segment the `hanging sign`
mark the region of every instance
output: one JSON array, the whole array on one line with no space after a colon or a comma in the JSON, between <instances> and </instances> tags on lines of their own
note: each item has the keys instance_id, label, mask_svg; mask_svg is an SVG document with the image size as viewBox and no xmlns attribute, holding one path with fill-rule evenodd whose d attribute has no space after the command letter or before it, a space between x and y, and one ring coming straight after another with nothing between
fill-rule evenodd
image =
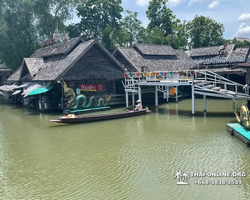
<instances>
[{"instance_id":1,"label":"hanging sign","mask_svg":"<svg viewBox=\"0 0 250 200\"><path fill-rule=\"evenodd\" d=\"M85 91L97 91L97 85L85 84L80 84L79 86L80 90Z\"/></svg>"},{"instance_id":2,"label":"hanging sign","mask_svg":"<svg viewBox=\"0 0 250 200\"><path fill-rule=\"evenodd\" d=\"M98 85L98 91L103 91L104 90L103 85Z\"/></svg>"}]
</instances>

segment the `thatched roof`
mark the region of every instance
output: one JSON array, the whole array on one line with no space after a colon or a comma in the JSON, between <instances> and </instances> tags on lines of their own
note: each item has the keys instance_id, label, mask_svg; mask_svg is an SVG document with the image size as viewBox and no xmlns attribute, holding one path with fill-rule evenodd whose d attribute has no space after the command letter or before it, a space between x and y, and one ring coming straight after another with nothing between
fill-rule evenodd
<instances>
[{"instance_id":1,"label":"thatched roof","mask_svg":"<svg viewBox=\"0 0 250 200\"><path fill-rule=\"evenodd\" d=\"M90 41L83 42L78 45L71 53L67 55L63 55L55 57L51 57L45 60L44 66L35 77L33 80L36 81L48 81L59 80L66 73L70 70L70 68L74 66L79 59L94 45L98 45L99 48L104 52L105 52L106 56L110 57L111 60L116 63L116 64L120 69L120 71L123 71L123 69L120 65L120 64L103 46L96 40L88 40Z\"/></svg>"},{"instance_id":2,"label":"thatched roof","mask_svg":"<svg viewBox=\"0 0 250 200\"><path fill-rule=\"evenodd\" d=\"M22 65L7 79L7 81L12 82L18 81L20 78L21 73L22 69Z\"/></svg>"},{"instance_id":3,"label":"thatched roof","mask_svg":"<svg viewBox=\"0 0 250 200\"><path fill-rule=\"evenodd\" d=\"M41 58L55 55L66 54L70 52L75 45L79 42L83 41L84 40L80 37L76 37L78 38L73 38L67 41L60 43L55 44L38 49L29 57L36 58Z\"/></svg>"},{"instance_id":4,"label":"thatched roof","mask_svg":"<svg viewBox=\"0 0 250 200\"><path fill-rule=\"evenodd\" d=\"M173 48L169 45L161 45L145 44L138 44L140 43L136 44L135 43L134 48L137 49L141 54L146 55L152 55L150 56L154 55L158 56L163 55L163 56L176 55L176 53Z\"/></svg>"},{"instance_id":5,"label":"thatched roof","mask_svg":"<svg viewBox=\"0 0 250 200\"><path fill-rule=\"evenodd\" d=\"M28 69L29 73L32 78L34 78L38 72L43 66L44 62L42 58L24 58L24 61ZM24 65L23 66L24 68Z\"/></svg>"},{"instance_id":6,"label":"thatched roof","mask_svg":"<svg viewBox=\"0 0 250 200\"><path fill-rule=\"evenodd\" d=\"M95 45L105 56L104 57L114 64L117 68L119 72L123 72L124 70L119 62L96 40L83 41L80 36L79 38L74 38L63 43L57 44L39 49L33 54L31 58L24 58L23 63L9 78L8 81L44 81L53 81L58 80L64 76L82 57L84 55ZM95 61L100 63L100 65L103 64L99 60L98 55L93 55ZM82 72L86 74L86 71ZM83 77L82 75L79 76Z\"/></svg>"},{"instance_id":7,"label":"thatched roof","mask_svg":"<svg viewBox=\"0 0 250 200\"><path fill-rule=\"evenodd\" d=\"M118 47L114 53L114 56L119 60L118 58L119 54L129 63L129 66L125 66L128 72L129 71L133 72L142 70L142 67L145 67L145 71L172 71L181 70L188 66L192 65L196 65L196 64L190 57L186 55L184 51L180 50L173 50L175 56L159 56L155 55L156 53L155 51L153 55L147 55L141 54L138 50L137 52L137 48L128 48ZM163 45L155 45L155 48L156 49L159 47L160 50L164 49ZM154 45L150 45L150 46L154 46Z\"/></svg>"},{"instance_id":8,"label":"thatched roof","mask_svg":"<svg viewBox=\"0 0 250 200\"><path fill-rule=\"evenodd\" d=\"M192 49L191 52L190 56L193 58L198 57L200 57L215 56L219 55L221 49L222 50L224 47L224 45L222 45L218 46L206 47L196 48ZM227 45L226 48L226 52L228 52L232 51L232 48L233 50L235 45Z\"/></svg>"},{"instance_id":9,"label":"thatched roof","mask_svg":"<svg viewBox=\"0 0 250 200\"><path fill-rule=\"evenodd\" d=\"M235 50L235 45L228 45L223 49L224 46L209 47L193 49L191 55L191 56L198 64L203 65L211 65L224 64L237 63L246 62L247 56L249 51L249 47L245 47L237 48ZM211 52L208 51L211 50ZM216 54L217 51L217 56Z\"/></svg>"}]
</instances>

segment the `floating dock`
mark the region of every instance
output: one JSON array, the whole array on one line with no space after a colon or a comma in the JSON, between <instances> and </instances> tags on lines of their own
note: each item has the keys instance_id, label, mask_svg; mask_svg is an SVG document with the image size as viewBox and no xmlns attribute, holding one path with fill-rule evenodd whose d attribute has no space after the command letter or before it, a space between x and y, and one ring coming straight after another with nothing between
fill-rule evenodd
<instances>
[{"instance_id":1,"label":"floating dock","mask_svg":"<svg viewBox=\"0 0 250 200\"><path fill-rule=\"evenodd\" d=\"M238 123L228 123L227 126L227 130L230 134L235 136L241 140L248 145L246 146L249 147L250 147L250 130L246 130L243 126Z\"/></svg>"}]
</instances>

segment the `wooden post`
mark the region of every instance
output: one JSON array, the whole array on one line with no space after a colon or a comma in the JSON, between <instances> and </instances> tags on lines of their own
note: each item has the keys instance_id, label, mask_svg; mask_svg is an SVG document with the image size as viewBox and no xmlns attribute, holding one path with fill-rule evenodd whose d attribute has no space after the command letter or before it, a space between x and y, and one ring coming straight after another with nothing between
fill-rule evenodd
<instances>
[{"instance_id":1,"label":"wooden post","mask_svg":"<svg viewBox=\"0 0 250 200\"><path fill-rule=\"evenodd\" d=\"M158 104L158 90L156 85L155 87L155 105L157 108Z\"/></svg>"},{"instance_id":2,"label":"wooden post","mask_svg":"<svg viewBox=\"0 0 250 200\"><path fill-rule=\"evenodd\" d=\"M176 102L178 102L178 86L176 86Z\"/></svg>"},{"instance_id":3,"label":"wooden post","mask_svg":"<svg viewBox=\"0 0 250 200\"><path fill-rule=\"evenodd\" d=\"M194 89L194 85L192 85L192 113L194 116L195 112L195 98Z\"/></svg>"},{"instance_id":4,"label":"wooden post","mask_svg":"<svg viewBox=\"0 0 250 200\"><path fill-rule=\"evenodd\" d=\"M167 87L167 102L169 102L169 87Z\"/></svg>"},{"instance_id":5,"label":"wooden post","mask_svg":"<svg viewBox=\"0 0 250 200\"><path fill-rule=\"evenodd\" d=\"M207 96L203 95L203 107L205 113L206 111L206 97Z\"/></svg>"},{"instance_id":6,"label":"wooden post","mask_svg":"<svg viewBox=\"0 0 250 200\"><path fill-rule=\"evenodd\" d=\"M134 107L135 103L135 95L133 91L132 93L132 104Z\"/></svg>"},{"instance_id":7,"label":"wooden post","mask_svg":"<svg viewBox=\"0 0 250 200\"><path fill-rule=\"evenodd\" d=\"M142 105L142 97L141 90L141 86L138 85L138 95L139 99L141 102Z\"/></svg>"},{"instance_id":8,"label":"wooden post","mask_svg":"<svg viewBox=\"0 0 250 200\"><path fill-rule=\"evenodd\" d=\"M126 96L126 108L130 107L129 106L128 97L128 92L127 91L125 92Z\"/></svg>"},{"instance_id":9,"label":"wooden post","mask_svg":"<svg viewBox=\"0 0 250 200\"><path fill-rule=\"evenodd\" d=\"M64 103L64 89L61 83L62 96L61 101L61 109L63 109Z\"/></svg>"}]
</instances>

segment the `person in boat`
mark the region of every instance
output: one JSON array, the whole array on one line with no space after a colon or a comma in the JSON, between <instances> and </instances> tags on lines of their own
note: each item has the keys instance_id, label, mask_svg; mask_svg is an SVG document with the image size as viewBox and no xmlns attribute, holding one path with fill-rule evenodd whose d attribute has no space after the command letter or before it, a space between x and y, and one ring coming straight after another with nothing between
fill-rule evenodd
<instances>
[{"instance_id":1,"label":"person in boat","mask_svg":"<svg viewBox=\"0 0 250 200\"><path fill-rule=\"evenodd\" d=\"M139 100L136 101L137 105L135 107L135 111L141 111L143 109L142 106L141 101Z\"/></svg>"}]
</instances>

